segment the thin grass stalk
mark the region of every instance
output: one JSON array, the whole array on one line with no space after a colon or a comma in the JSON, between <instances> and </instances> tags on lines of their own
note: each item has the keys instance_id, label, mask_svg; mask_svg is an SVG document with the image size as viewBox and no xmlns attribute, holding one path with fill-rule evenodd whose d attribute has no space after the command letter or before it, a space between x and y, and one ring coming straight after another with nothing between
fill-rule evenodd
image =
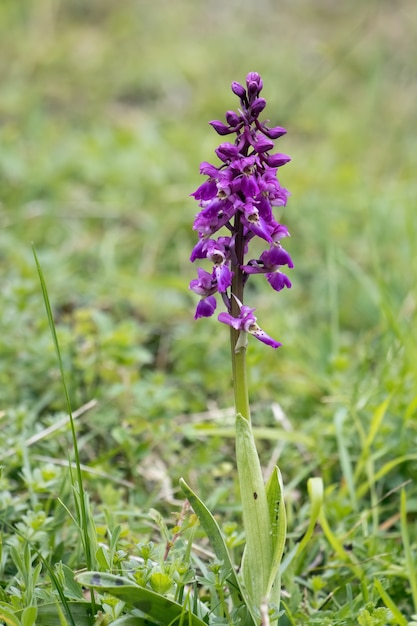
<instances>
[{"instance_id":1,"label":"thin grass stalk","mask_svg":"<svg viewBox=\"0 0 417 626\"><path fill-rule=\"evenodd\" d=\"M93 569L93 561L91 551L89 533L88 534L89 519L87 514L86 503L79 452L70 396L65 374L60 348L45 278L34 246L32 246L34 257L42 291L43 299L50 329L58 361L62 385L66 402L72 438L76 468L76 472L79 494L79 509L81 532L85 552L86 564L88 569ZM91 601L93 613L95 611L95 604L94 593L91 591ZM78 506L76 502L77 510Z\"/></svg>"}]
</instances>

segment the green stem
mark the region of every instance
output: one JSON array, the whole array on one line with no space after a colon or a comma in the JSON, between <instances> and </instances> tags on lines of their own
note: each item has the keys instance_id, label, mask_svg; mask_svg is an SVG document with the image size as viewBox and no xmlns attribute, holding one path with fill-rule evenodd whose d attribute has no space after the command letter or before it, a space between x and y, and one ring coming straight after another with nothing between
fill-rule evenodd
<instances>
[{"instance_id":1,"label":"green stem","mask_svg":"<svg viewBox=\"0 0 417 626\"><path fill-rule=\"evenodd\" d=\"M246 348L242 345L236 353L236 347L240 332L232 328L230 330L232 364L234 393L236 413L239 413L251 422L246 369ZM231 314L235 317L239 317L240 307L237 300L243 304L243 293L244 289L243 274L241 267L244 261L244 248L243 225L240 220L240 213L236 215L234 227L236 233L235 244L236 263L231 267L234 272L231 289Z\"/></svg>"},{"instance_id":2,"label":"green stem","mask_svg":"<svg viewBox=\"0 0 417 626\"><path fill-rule=\"evenodd\" d=\"M242 347L238 352L235 352L235 347L237 339L235 336L239 334L231 328L231 348L233 375L234 394L236 413L240 413L244 417L250 422L251 419L248 392L246 369L246 348Z\"/></svg>"}]
</instances>

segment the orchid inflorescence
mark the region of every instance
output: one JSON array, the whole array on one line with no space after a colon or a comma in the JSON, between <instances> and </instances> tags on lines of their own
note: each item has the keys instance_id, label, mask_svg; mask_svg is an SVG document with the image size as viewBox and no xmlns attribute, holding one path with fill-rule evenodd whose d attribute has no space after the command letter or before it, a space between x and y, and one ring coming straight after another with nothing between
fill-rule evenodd
<instances>
[{"instance_id":1,"label":"orchid inflorescence","mask_svg":"<svg viewBox=\"0 0 417 626\"><path fill-rule=\"evenodd\" d=\"M199 203L201 210L196 216L193 228L198 232L199 240L192 252L190 260L207 259L213 263L212 273L199 268L198 277L190 282L190 289L201 297L195 313L195 319L212 316L217 306L215 295L218 291L228 311L218 314L218 320L229 325L236 330L251 334L271 347L276 348L282 345L270 337L258 326L253 309L243 304L243 289L251 274L265 274L267 280L274 290L279 291L292 286L289 278L279 270L283 266L294 267L289 253L281 246L281 239L289 235L288 228L274 220L272 207L286 205L289 192L279 184L277 177L277 169L291 159L288 155L270 152L274 147L274 140L285 134L286 130L279 126L270 128L265 121L261 122L257 119L266 106L265 98L258 97L264 84L258 73L250 72L246 79L246 89L236 81L232 83L232 92L239 97L241 107L238 112L228 111L225 116L227 124L217 120L209 122L220 136L236 134L235 143L223 142L215 151L222 163L217 167L207 162L201 162L200 173L209 177L192 195ZM245 261L250 241L255 238L260 238L270 246L258 258ZM220 229L226 229L225 234L212 238Z\"/></svg>"}]
</instances>

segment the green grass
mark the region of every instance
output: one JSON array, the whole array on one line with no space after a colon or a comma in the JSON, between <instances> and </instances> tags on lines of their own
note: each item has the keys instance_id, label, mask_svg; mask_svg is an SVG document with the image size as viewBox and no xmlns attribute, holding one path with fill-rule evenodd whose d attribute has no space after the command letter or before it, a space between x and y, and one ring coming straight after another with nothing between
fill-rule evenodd
<instances>
[{"instance_id":1,"label":"green grass","mask_svg":"<svg viewBox=\"0 0 417 626\"><path fill-rule=\"evenodd\" d=\"M228 332L214 320L193 322L195 299L187 287L196 270L187 261L196 237L190 228L197 207L189 195L200 183L199 162L212 159L217 137L206 123L236 105L228 85L255 70L263 76L270 120L288 129L278 148L293 157L279 179L293 194L282 217L292 235L287 246L294 260L291 291L274 295L260 279L246 295L264 329L285 344L277 353L251 341L248 358L254 427L259 427L258 447L264 468L277 458L285 484L289 535L283 561L309 528L308 477L323 477L325 508L308 546L285 568L281 624L408 624L416 613L417 335L416 101L417 9L413 0L360 2L232 2L117 0L3 0L0 6L0 246L1 313L0 354L0 532L0 622L32 624L30 607L53 606L58 596L48 571L52 570L76 615L83 597L71 574L86 567L68 463L75 460L68 422L58 430L47 431L67 414L67 405L32 251L34 244L47 285L73 412L95 398L97 403L74 419L84 485L89 494L101 569L126 575L149 540L162 547L173 538L182 501L178 480L182 475L229 529L229 548L236 558L242 550L232 433L233 421ZM186 529L174 544L172 568L185 558L203 580L212 577L206 553L187 554L187 536L207 550L203 535L187 517ZM107 597L101 607L110 623L119 619L124 607ZM167 528L148 515L152 508L161 512ZM288 431L277 442L276 429Z\"/></svg>"}]
</instances>

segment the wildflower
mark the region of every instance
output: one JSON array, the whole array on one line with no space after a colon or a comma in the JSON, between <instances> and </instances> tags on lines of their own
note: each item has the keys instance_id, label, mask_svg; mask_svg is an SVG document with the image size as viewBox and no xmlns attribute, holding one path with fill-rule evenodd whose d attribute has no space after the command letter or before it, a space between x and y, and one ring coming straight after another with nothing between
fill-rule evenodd
<instances>
[{"instance_id":1,"label":"wildflower","mask_svg":"<svg viewBox=\"0 0 417 626\"><path fill-rule=\"evenodd\" d=\"M284 265L286 265L291 268L293 267L293 263L289 254L280 245L273 245L270 249L263 252L258 260L249 261L249 265L244 265L241 269L247 274L255 274L264 273L271 286L277 291L279 291L285 287L290 288L291 284L290 279L278 269Z\"/></svg>"},{"instance_id":2,"label":"wildflower","mask_svg":"<svg viewBox=\"0 0 417 626\"><path fill-rule=\"evenodd\" d=\"M261 330L251 309L240 302L245 284L253 274L265 274L267 281L276 292L292 286L290 280L281 270L282 266L293 267L291 258L281 245L281 239L289 235L287 228L275 220L272 207L286 205L289 193L280 183L277 177L278 168L286 164L291 158L279 152L273 152L275 140L285 134L286 130L280 126L269 127L266 121L260 121L259 117L266 107L266 100L259 95L264 85L259 74L252 72L246 76L246 87L234 81L231 88L240 101L240 108L236 111L226 111L225 122L214 120L209 123L221 137L234 136L234 141L223 141L215 151L220 162L217 166L207 162L201 162L200 173L208 177L192 195L199 204L201 210L195 217L193 228L200 238L191 253L190 260L205 259L212 263L212 273L199 269L198 278L191 281L190 289L201 296L195 315L195 319L213 315L216 308L216 293L220 294L228 312L218 314L218 319L233 328L253 335L261 341L275 348L281 345ZM268 246L258 259L244 260L253 239L263 240Z\"/></svg>"},{"instance_id":3,"label":"wildflower","mask_svg":"<svg viewBox=\"0 0 417 626\"><path fill-rule=\"evenodd\" d=\"M276 348L282 345L282 344L274 340L261 329L257 323L257 319L253 313L256 309L243 305L239 301L240 309L239 317L235 317L228 313L222 311L218 316L218 320L223 323L227 324L236 330L242 331L250 334L256 337L260 341L271 347Z\"/></svg>"}]
</instances>

